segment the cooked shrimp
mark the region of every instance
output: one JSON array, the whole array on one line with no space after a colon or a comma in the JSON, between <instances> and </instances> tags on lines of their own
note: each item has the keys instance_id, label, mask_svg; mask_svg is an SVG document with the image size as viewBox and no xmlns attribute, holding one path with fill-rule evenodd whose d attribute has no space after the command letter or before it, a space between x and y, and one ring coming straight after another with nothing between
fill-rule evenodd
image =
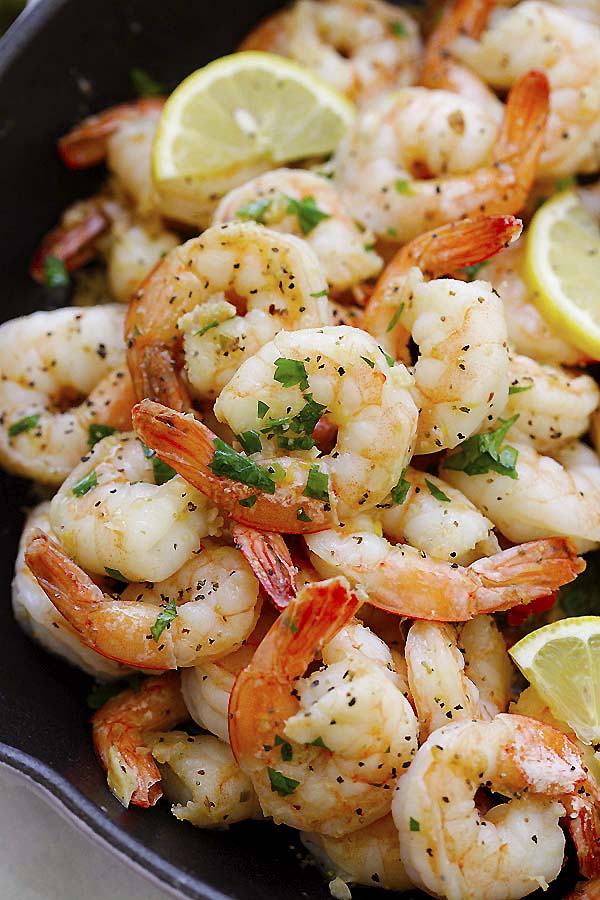
<instances>
[{"instance_id":1,"label":"cooked shrimp","mask_svg":"<svg viewBox=\"0 0 600 900\"><path fill-rule=\"evenodd\" d=\"M379 819L389 811L394 780L415 754L417 728L414 713L396 684L389 650L365 629L349 622L360 603L342 578L308 586L296 598L265 637L249 665L237 677L230 701L230 734L232 749L241 768L250 776L265 815L301 829L339 837ZM325 667L303 678L306 668L320 655Z\"/></svg>"},{"instance_id":2,"label":"cooked shrimp","mask_svg":"<svg viewBox=\"0 0 600 900\"><path fill-rule=\"evenodd\" d=\"M155 805L162 795L160 773L152 757L146 737L149 733L171 728L188 718L188 713L181 695L179 678L176 672L161 676L145 679L139 689L125 690L104 704L92 717L94 747L107 774L108 786L120 802L126 807L131 803L138 806L147 807Z\"/></svg>"},{"instance_id":3,"label":"cooked shrimp","mask_svg":"<svg viewBox=\"0 0 600 900\"><path fill-rule=\"evenodd\" d=\"M405 544L393 546L384 538L365 531L346 533L339 530L329 530L305 536L314 564L323 577L341 574L367 592L370 604L405 617L442 621L465 621L477 614L511 608L550 593L560 585L572 581L585 567L585 563L575 555L574 549L566 539L557 538L533 542L509 549L477 561L466 568L429 558L425 553Z\"/></svg>"},{"instance_id":4,"label":"cooked shrimp","mask_svg":"<svg viewBox=\"0 0 600 900\"><path fill-rule=\"evenodd\" d=\"M592 881L580 882L576 887L564 900L600 900L600 879L593 879Z\"/></svg>"},{"instance_id":5,"label":"cooked shrimp","mask_svg":"<svg viewBox=\"0 0 600 900\"><path fill-rule=\"evenodd\" d=\"M239 552L233 548L216 546L208 542L171 578L155 583L129 584L118 598L104 593L81 568L44 534L38 533L31 538L26 554L26 562L52 603L78 633L82 642L104 656L138 668L164 670L193 665L200 661L232 652L252 633L260 610L258 585L250 569Z\"/></svg>"},{"instance_id":6,"label":"cooked shrimp","mask_svg":"<svg viewBox=\"0 0 600 900\"><path fill-rule=\"evenodd\" d=\"M414 370L415 382L412 394L419 409L416 453L428 453L455 446L501 412L506 405L509 385L506 323L501 300L487 283L479 281L466 283L436 276L466 263L458 260L481 258L497 251L501 245L515 239L521 231L520 222L510 217L491 217L457 223L422 235L399 251L381 276L365 310L363 327L378 338L394 357L402 356L409 332L419 347L419 357Z\"/></svg>"},{"instance_id":7,"label":"cooked shrimp","mask_svg":"<svg viewBox=\"0 0 600 900\"><path fill-rule=\"evenodd\" d=\"M410 395L411 377L402 364L392 366L372 336L356 328L339 326L280 333L241 366L220 394L215 405L217 419L227 423L235 434L254 433L263 457L276 457L279 448L303 454L308 476L310 464L316 464L326 483L324 500L342 517L355 515L382 502L396 484L411 455L417 420L417 409ZM331 453L316 460L313 438L297 437L312 432L314 415L323 415L338 428L335 447ZM302 495L297 498L297 507L303 504ZM272 530L281 530L274 522Z\"/></svg>"},{"instance_id":8,"label":"cooked shrimp","mask_svg":"<svg viewBox=\"0 0 600 900\"><path fill-rule=\"evenodd\" d=\"M597 547L600 541L600 463L595 451L578 441L562 447L554 453L554 458L542 455L526 444L511 440L510 444L517 450L516 472L518 477L514 479L489 471L485 474L470 475L460 471L444 469L444 477L467 496L494 524L508 539L516 543L544 538L551 535L562 535L568 538L580 552L586 552Z\"/></svg>"},{"instance_id":9,"label":"cooked shrimp","mask_svg":"<svg viewBox=\"0 0 600 900\"><path fill-rule=\"evenodd\" d=\"M373 249L374 237L370 232L361 229L332 182L309 171L282 168L266 173L234 190L222 199L214 215L213 224L220 224L237 219L255 219L277 232L291 233L306 239L318 258L332 293L338 294L354 287L360 287L361 283L376 276L382 268L382 260Z\"/></svg>"},{"instance_id":10,"label":"cooked shrimp","mask_svg":"<svg viewBox=\"0 0 600 900\"><path fill-rule=\"evenodd\" d=\"M165 398L164 377L175 378L177 356L185 349L187 375L194 393L201 397L215 397L241 364L283 328L290 330L325 325L330 321L326 295L327 286L316 256L307 244L295 236L276 233L258 224L247 222L216 226L169 253L144 282L131 304L126 322L129 366L139 399L146 397L164 400L175 408L186 408L185 400L178 402L168 391Z\"/></svg>"},{"instance_id":11,"label":"cooked shrimp","mask_svg":"<svg viewBox=\"0 0 600 900\"><path fill-rule=\"evenodd\" d=\"M338 879L345 883L375 887L402 892L410 890L413 885L407 874L401 859L398 832L390 814L361 829L340 837L333 837L317 833L305 833L301 835L302 841L321 865L327 877Z\"/></svg>"},{"instance_id":12,"label":"cooked shrimp","mask_svg":"<svg viewBox=\"0 0 600 900\"><path fill-rule=\"evenodd\" d=\"M336 177L343 195L361 224L383 238L403 243L430 229L467 216L486 214L515 214L522 208L536 173L537 160L542 144L548 105L548 83L543 73L531 72L523 77L513 88L507 100L503 123L499 132L494 118L487 109L470 100L446 91L430 91L424 88L407 88L382 100L377 106L362 113L339 148L336 157Z\"/></svg>"},{"instance_id":13,"label":"cooked shrimp","mask_svg":"<svg viewBox=\"0 0 600 900\"><path fill-rule=\"evenodd\" d=\"M48 598L25 562L26 549L34 533L40 530L53 538L49 517L49 504L44 502L33 509L27 517L19 545L12 584L12 605L15 618L24 631L45 649L101 680L122 676L130 671L121 664L109 660L82 644L77 633L61 615Z\"/></svg>"},{"instance_id":14,"label":"cooked shrimp","mask_svg":"<svg viewBox=\"0 0 600 900\"><path fill-rule=\"evenodd\" d=\"M421 746L408 772L399 780L391 811L400 836L401 855L409 875L416 885L449 900L502 900L521 897L553 881L561 869L566 841L558 822L575 796L591 794L595 802L599 790L584 768L579 750L563 734L530 718L503 714L488 722L462 722L439 729ZM486 786L510 799L481 817L473 800L476 788Z\"/></svg>"},{"instance_id":15,"label":"cooked shrimp","mask_svg":"<svg viewBox=\"0 0 600 900\"><path fill-rule=\"evenodd\" d=\"M287 546L281 534L258 531L235 523L231 527L232 537L249 564L262 587L278 609L283 610L296 594L295 581L298 570L294 565Z\"/></svg>"},{"instance_id":16,"label":"cooked shrimp","mask_svg":"<svg viewBox=\"0 0 600 900\"><path fill-rule=\"evenodd\" d=\"M492 719L498 714L507 711L512 694L512 685L514 674L514 669L507 651L504 639L493 617L486 615L478 615L461 627L459 634L459 648L463 654L465 662L465 671L478 690L479 696L479 716L484 719Z\"/></svg>"},{"instance_id":17,"label":"cooked shrimp","mask_svg":"<svg viewBox=\"0 0 600 900\"><path fill-rule=\"evenodd\" d=\"M551 87L550 109L543 147L539 162L539 176L544 177L563 177L580 172L594 173L600 165L600 61L598 55L599 29L542 0L525 0L511 10L495 10L486 29L477 40L461 34L449 49L493 88L507 89L532 68L546 73ZM470 5L479 4L481 0L472 0Z\"/></svg>"},{"instance_id":18,"label":"cooked shrimp","mask_svg":"<svg viewBox=\"0 0 600 900\"><path fill-rule=\"evenodd\" d=\"M421 47L418 26L408 12L382 0L297 0L292 7L276 13L259 24L242 42L240 49L268 51L296 59L358 103L366 104L379 94L411 83L415 80Z\"/></svg>"},{"instance_id":19,"label":"cooked shrimp","mask_svg":"<svg viewBox=\"0 0 600 900\"><path fill-rule=\"evenodd\" d=\"M600 8L598 7L597 0L548 0L546 1L570 14L589 22L600 25ZM512 6L515 5L515 0L501 0L502 5Z\"/></svg>"},{"instance_id":20,"label":"cooked shrimp","mask_svg":"<svg viewBox=\"0 0 600 900\"><path fill-rule=\"evenodd\" d=\"M70 308L38 312L6 322L0 327L0 463L10 472L48 484L59 486L89 447L93 433L130 427L133 397L131 384L124 367L124 347L122 337L123 313L116 305L86 308Z\"/></svg>"},{"instance_id":21,"label":"cooked shrimp","mask_svg":"<svg viewBox=\"0 0 600 900\"><path fill-rule=\"evenodd\" d=\"M552 454L560 447L578 438L589 430L591 415L598 406L600 398L600 390L594 379L588 375L570 372L557 366L542 365L527 357L513 354L509 362L510 396L503 414L505 418L519 417L512 427L511 438L529 444L539 452Z\"/></svg>"},{"instance_id":22,"label":"cooked shrimp","mask_svg":"<svg viewBox=\"0 0 600 900\"><path fill-rule=\"evenodd\" d=\"M585 364L585 357L581 351L571 345L547 323L535 304L535 296L531 291L525 279L524 272L525 242L522 240L488 260L481 271L481 277L492 285L499 294L503 301L507 326L509 344L512 351L525 355L541 363L572 366Z\"/></svg>"},{"instance_id":23,"label":"cooked shrimp","mask_svg":"<svg viewBox=\"0 0 600 900\"><path fill-rule=\"evenodd\" d=\"M260 806L250 780L236 764L229 746L211 735L190 736L184 732L174 731L155 735L151 748L154 759L158 762L165 796L172 804L171 811L176 818L202 828L224 828L237 822L252 818L262 818Z\"/></svg>"},{"instance_id":24,"label":"cooked shrimp","mask_svg":"<svg viewBox=\"0 0 600 900\"><path fill-rule=\"evenodd\" d=\"M130 581L161 581L176 573L198 548L200 540L210 534L218 534L220 523L216 510L206 500L204 496L178 477L173 478L157 466L158 461L132 434L111 436L100 441L72 472L52 500L50 514L53 530L68 553L89 572L105 575L108 570L117 571L123 579Z\"/></svg>"}]
</instances>

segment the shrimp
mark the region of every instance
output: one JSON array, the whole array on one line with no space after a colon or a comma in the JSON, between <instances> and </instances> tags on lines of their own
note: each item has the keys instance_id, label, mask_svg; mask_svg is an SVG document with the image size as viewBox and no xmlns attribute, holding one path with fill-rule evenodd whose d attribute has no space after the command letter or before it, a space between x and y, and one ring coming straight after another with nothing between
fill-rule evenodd
<instances>
[{"instance_id":1,"label":"shrimp","mask_svg":"<svg viewBox=\"0 0 600 900\"><path fill-rule=\"evenodd\" d=\"M241 551L265 591L279 610L284 609L295 595L295 581L298 570L294 564L284 539L280 534L257 531L241 525L232 525L231 530L236 546Z\"/></svg>"},{"instance_id":2,"label":"shrimp","mask_svg":"<svg viewBox=\"0 0 600 900\"><path fill-rule=\"evenodd\" d=\"M174 408L185 409L190 403L165 390L165 377L170 385L177 376L177 359L184 348L187 376L196 396L214 398L245 359L253 355L281 329L293 329L326 325L330 320L326 296L327 285L316 257L308 245L295 236L276 233L258 224L247 222L216 226L170 252L142 284L129 309L125 325L129 365L138 398L162 399ZM246 315L237 314L246 308Z\"/></svg>"},{"instance_id":3,"label":"shrimp","mask_svg":"<svg viewBox=\"0 0 600 900\"><path fill-rule=\"evenodd\" d=\"M49 518L49 504L45 502L35 507L28 515L20 540L12 584L12 606L16 620L26 633L45 649L100 680L122 677L130 671L120 663L109 660L82 644L77 633L60 614L45 594L25 561L25 552L33 534L40 529L52 539L53 534Z\"/></svg>"},{"instance_id":4,"label":"shrimp","mask_svg":"<svg viewBox=\"0 0 600 900\"><path fill-rule=\"evenodd\" d=\"M591 881L580 882L576 887L564 900L599 900L600 896L600 879L595 879Z\"/></svg>"},{"instance_id":5,"label":"shrimp","mask_svg":"<svg viewBox=\"0 0 600 900\"><path fill-rule=\"evenodd\" d=\"M585 374L572 373L556 366L542 365L526 357L514 354L509 363L510 390L508 402L503 414L505 418L519 417L512 427L511 435L520 442L529 444L539 452L553 454L556 449L578 438L589 430L591 416L599 405L600 389L593 378Z\"/></svg>"},{"instance_id":6,"label":"shrimp","mask_svg":"<svg viewBox=\"0 0 600 900\"><path fill-rule=\"evenodd\" d=\"M510 217L494 217L456 223L423 235L401 249L382 274L365 309L363 327L381 341L387 352L397 358L402 355L408 333L412 333L420 354L414 370L413 396L419 408L416 454L454 447L500 413L506 405L509 385L506 323L501 300L488 284L478 281L467 283L434 276L453 269L460 260L486 257L520 235L520 222Z\"/></svg>"},{"instance_id":7,"label":"shrimp","mask_svg":"<svg viewBox=\"0 0 600 900\"><path fill-rule=\"evenodd\" d=\"M328 180L308 171L281 168L267 173L235 189L222 199L214 215L213 224L220 224L237 219L255 219L275 231L295 234L306 239L318 258L332 293L340 294L378 275L383 261L373 249L374 236L359 226L334 185Z\"/></svg>"},{"instance_id":8,"label":"shrimp","mask_svg":"<svg viewBox=\"0 0 600 900\"><path fill-rule=\"evenodd\" d=\"M122 338L123 313L116 305L106 305L89 308L70 308L38 312L6 322L0 327L0 462L9 472L50 485L60 485L97 435L130 426L133 398L131 382L124 367L124 348Z\"/></svg>"},{"instance_id":9,"label":"shrimp","mask_svg":"<svg viewBox=\"0 0 600 900\"><path fill-rule=\"evenodd\" d=\"M509 344L513 352L523 354L539 363L572 366L585 364L585 357L580 350L571 345L545 320L535 304L535 297L525 279L524 269L526 244L523 239L487 261L480 274L499 294L503 302L507 326Z\"/></svg>"},{"instance_id":10,"label":"shrimp","mask_svg":"<svg viewBox=\"0 0 600 900\"><path fill-rule=\"evenodd\" d=\"M388 814L370 825L341 837L333 837L317 833L301 833L302 842L321 865L327 876L348 883L403 892L410 890L413 886L401 859L398 832L394 824L392 816ZM330 884L330 890L335 885L333 880Z\"/></svg>"},{"instance_id":11,"label":"shrimp","mask_svg":"<svg viewBox=\"0 0 600 900\"><path fill-rule=\"evenodd\" d=\"M253 631L260 609L258 583L238 550L207 543L171 578L155 583L129 584L118 598L104 593L81 568L44 534L38 533L31 538L25 556L27 564L56 608L77 632L82 642L102 655L128 665L146 669L165 670L194 665L201 660L227 654L239 646Z\"/></svg>"},{"instance_id":12,"label":"shrimp","mask_svg":"<svg viewBox=\"0 0 600 900\"><path fill-rule=\"evenodd\" d=\"M280 617L255 652L251 662L236 678L230 701L230 740L235 759L251 779L265 815L300 829L338 837L372 823L389 812L393 786L399 773L409 764L417 747L417 723L412 709L395 682L389 650L365 629L350 622L361 601L349 590L344 578L307 586ZM308 666L321 655L325 667L302 678Z\"/></svg>"},{"instance_id":13,"label":"shrimp","mask_svg":"<svg viewBox=\"0 0 600 900\"><path fill-rule=\"evenodd\" d=\"M600 10L596 0L548 0L546 1L570 14L577 17L594 24L600 26ZM512 6L515 5L515 0L502 0L502 5Z\"/></svg>"},{"instance_id":14,"label":"shrimp","mask_svg":"<svg viewBox=\"0 0 600 900\"><path fill-rule=\"evenodd\" d=\"M460 630L458 645L464 657L466 673L477 688L479 695L479 710L481 719L491 720L498 714L507 711L512 694L512 685L514 674L514 668L507 652L505 641L492 616L478 615L463 625Z\"/></svg>"},{"instance_id":15,"label":"shrimp","mask_svg":"<svg viewBox=\"0 0 600 900\"><path fill-rule=\"evenodd\" d=\"M546 73L551 89L550 109L538 174L542 177L561 178L578 173L594 173L600 165L600 63L597 50L600 39L600 30L589 22L583 22L566 11L541 0L525 0L511 10L495 10L483 32L477 39L460 34L449 49L461 61L494 88L507 89L532 68ZM481 0L473 0L469 5L479 4Z\"/></svg>"},{"instance_id":16,"label":"shrimp","mask_svg":"<svg viewBox=\"0 0 600 900\"><path fill-rule=\"evenodd\" d=\"M240 49L272 52L298 60L355 102L367 105L379 94L415 82L421 48L418 26L407 11L380 0L297 0L292 7L276 13L259 24L242 42Z\"/></svg>"},{"instance_id":17,"label":"shrimp","mask_svg":"<svg viewBox=\"0 0 600 900\"><path fill-rule=\"evenodd\" d=\"M523 207L536 173L537 160L541 149L548 106L548 81L542 73L530 72L517 82L508 97L500 130L487 109L468 99L446 91L431 91L420 87L407 88L384 99L374 108L363 112L340 145L335 158L335 176L343 195L361 224L382 238L400 243L408 242L428 230L464 217L485 214L515 214Z\"/></svg>"},{"instance_id":18,"label":"shrimp","mask_svg":"<svg viewBox=\"0 0 600 900\"><path fill-rule=\"evenodd\" d=\"M226 423L238 435L253 433L257 436L256 450L264 457L276 457L279 448L304 453L305 465L315 464L327 483L322 497L342 517L354 515L383 501L396 484L412 453L412 446L417 423L417 409L410 395L411 377L403 365L392 366L374 339L360 329L344 326L305 330L293 333L281 332L241 366L220 394L214 408L217 419ZM338 429L334 451L315 460L314 439L301 437L314 429L313 418L325 416ZM310 496L313 491L310 484L306 490ZM296 504L303 504L300 495Z\"/></svg>"},{"instance_id":19,"label":"shrimp","mask_svg":"<svg viewBox=\"0 0 600 900\"><path fill-rule=\"evenodd\" d=\"M510 442L518 454L516 465L516 480L491 471L481 474L472 475L448 468L444 470L445 478L467 496L494 524L508 539L516 543L540 539L552 535L562 535L569 539L580 553L597 548L600 541L600 464L596 452L578 441L557 449L551 457L539 454L534 448L518 441Z\"/></svg>"},{"instance_id":20,"label":"shrimp","mask_svg":"<svg viewBox=\"0 0 600 900\"><path fill-rule=\"evenodd\" d=\"M130 803L146 808L155 805L162 795L160 773L151 755L147 737L148 733L171 728L188 718L188 713L181 695L179 677L175 672L158 677L144 679L139 689L127 689L106 702L92 717L92 732L95 749L107 774L108 786L123 806L128 807Z\"/></svg>"},{"instance_id":21,"label":"shrimp","mask_svg":"<svg viewBox=\"0 0 600 900\"><path fill-rule=\"evenodd\" d=\"M404 544L392 545L384 538L365 531L328 530L304 536L315 566L322 576L343 575L367 593L369 603L400 616L437 621L465 621L477 614L507 609L549 594L560 585L572 581L585 567L585 563L575 555L575 550L566 539L558 538L536 541L506 550L465 567L432 559L423 552Z\"/></svg>"},{"instance_id":22,"label":"shrimp","mask_svg":"<svg viewBox=\"0 0 600 900\"><path fill-rule=\"evenodd\" d=\"M216 511L200 493L160 465L154 455L130 434L116 434L100 441L72 472L52 500L50 514L53 530L68 554L89 572L105 575L108 570L116 571L124 581L162 581L175 573L196 552L201 538L219 533L221 522Z\"/></svg>"},{"instance_id":23,"label":"shrimp","mask_svg":"<svg viewBox=\"0 0 600 900\"><path fill-rule=\"evenodd\" d=\"M187 821L200 828L225 828L232 824L252 818L262 818L260 806L250 780L237 765L228 745L211 735L190 736L184 732L173 731L155 735L151 750L154 759L158 762L165 796L172 803L171 812L179 821Z\"/></svg>"},{"instance_id":24,"label":"shrimp","mask_svg":"<svg viewBox=\"0 0 600 900\"><path fill-rule=\"evenodd\" d=\"M562 733L537 721L520 716L501 714L490 722L461 722L436 730L420 748L408 772L399 780L391 811L399 832L401 856L410 877L417 886L449 900L502 900L521 897L554 880L562 867L565 839L558 821L577 796L597 802L598 788L585 769L580 752ZM473 801L476 788L486 786L510 799L481 817Z\"/></svg>"}]
</instances>

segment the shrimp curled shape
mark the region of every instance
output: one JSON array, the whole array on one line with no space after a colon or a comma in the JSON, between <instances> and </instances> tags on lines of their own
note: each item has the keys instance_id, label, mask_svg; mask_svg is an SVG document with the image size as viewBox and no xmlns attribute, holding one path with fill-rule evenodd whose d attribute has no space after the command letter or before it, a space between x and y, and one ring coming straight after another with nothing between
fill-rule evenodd
<instances>
[{"instance_id":1,"label":"shrimp curled shape","mask_svg":"<svg viewBox=\"0 0 600 900\"><path fill-rule=\"evenodd\" d=\"M256 651L251 662L236 678L230 701L230 741L235 758L252 781L265 815L295 827L338 837L370 824L389 812L394 781L410 761L417 747L417 721L393 671L390 651L366 629L350 622L360 603L342 578L306 586L273 626ZM310 663L321 655L326 666L302 679Z\"/></svg>"},{"instance_id":2,"label":"shrimp curled shape","mask_svg":"<svg viewBox=\"0 0 600 900\"><path fill-rule=\"evenodd\" d=\"M399 780L391 809L399 832L401 856L409 875L417 886L448 900L507 900L521 897L555 880L562 866L565 841L559 822L574 795L590 796L597 803L598 789L583 764L581 753L559 730L522 716L502 714L490 722L462 722L437 729L420 748L408 772ZM491 809L485 816L479 816L474 799L475 790L484 784L510 800Z\"/></svg>"}]
</instances>

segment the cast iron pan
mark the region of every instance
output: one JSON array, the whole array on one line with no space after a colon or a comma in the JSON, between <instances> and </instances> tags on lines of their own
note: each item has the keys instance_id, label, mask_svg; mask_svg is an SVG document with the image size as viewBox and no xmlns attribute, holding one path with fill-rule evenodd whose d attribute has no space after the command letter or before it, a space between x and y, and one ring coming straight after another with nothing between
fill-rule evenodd
<instances>
[{"instance_id":1,"label":"cast iron pan","mask_svg":"<svg viewBox=\"0 0 600 900\"><path fill-rule=\"evenodd\" d=\"M0 43L0 160L1 182L0 231L2 319L68 304L68 292L37 287L27 276L28 262L40 238L55 222L65 205L92 192L101 179L101 172L69 173L60 163L54 149L56 138L84 115L131 97L130 69L139 65L171 89L187 74L210 60L233 50L240 39L257 20L281 4L272 0L49 0L43 0L15 24ZM314 866L300 866L303 851L294 831L264 823L242 823L225 832L199 831L174 819L163 802L152 810L124 809L109 792L92 747L85 699L91 680L38 649L14 623L9 602L9 586L25 506L37 500L28 484L0 474L0 584L4 586L0 618L2 641L2 672L0 683L0 761L37 783L54 804L167 887L186 897L207 900L326 900L329 896L325 879ZM383 894L365 889L355 892L365 900ZM552 892L555 898L565 894L565 886Z\"/></svg>"}]
</instances>

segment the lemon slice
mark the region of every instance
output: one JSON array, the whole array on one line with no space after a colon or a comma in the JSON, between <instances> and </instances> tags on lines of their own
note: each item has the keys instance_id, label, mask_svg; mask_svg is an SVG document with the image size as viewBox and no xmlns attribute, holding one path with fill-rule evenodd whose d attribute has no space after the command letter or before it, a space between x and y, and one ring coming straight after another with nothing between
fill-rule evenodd
<instances>
[{"instance_id":1,"label":"lemon slice","mask_svg":"<svg viewBox=\"0 0 600 900\"><path fill-rule=\"evenodd\" d=\"M600 616L583 616L559 620L530 633L508 650L515 662L546 703L556 718L567 723L584 743L600 743Z\"/></svg>"},{"instance_id":2,"label":"lemon slice","mask_svg":"<svg viewBox=\"0 0 600 900\"><path fill-rule=\"evenodd\" d=\"M600 359L600 227L582 204L577 192L570 190L557 195L545 203L534 216L528 231L526 254L526 276L534 292L534 301L545 318L573 344L594 359Z\"/></svg>"},{"instance_id":3,"label":"lemon slice","mask_svg":"<svg viewBox=\"0 0 600 900\"><path fill-rule=\"evenodd\" d=\"M356 109L346 98L302 66L276 55L258 52L241 52L221 58L196 71L182 82L168 99L161 116L153 151L153 177L160 197L186 203L193 209L194 201L221 194L257 173L281 164L330 153L339 143L354 119Z\"/></svg>"}]
</instances>

